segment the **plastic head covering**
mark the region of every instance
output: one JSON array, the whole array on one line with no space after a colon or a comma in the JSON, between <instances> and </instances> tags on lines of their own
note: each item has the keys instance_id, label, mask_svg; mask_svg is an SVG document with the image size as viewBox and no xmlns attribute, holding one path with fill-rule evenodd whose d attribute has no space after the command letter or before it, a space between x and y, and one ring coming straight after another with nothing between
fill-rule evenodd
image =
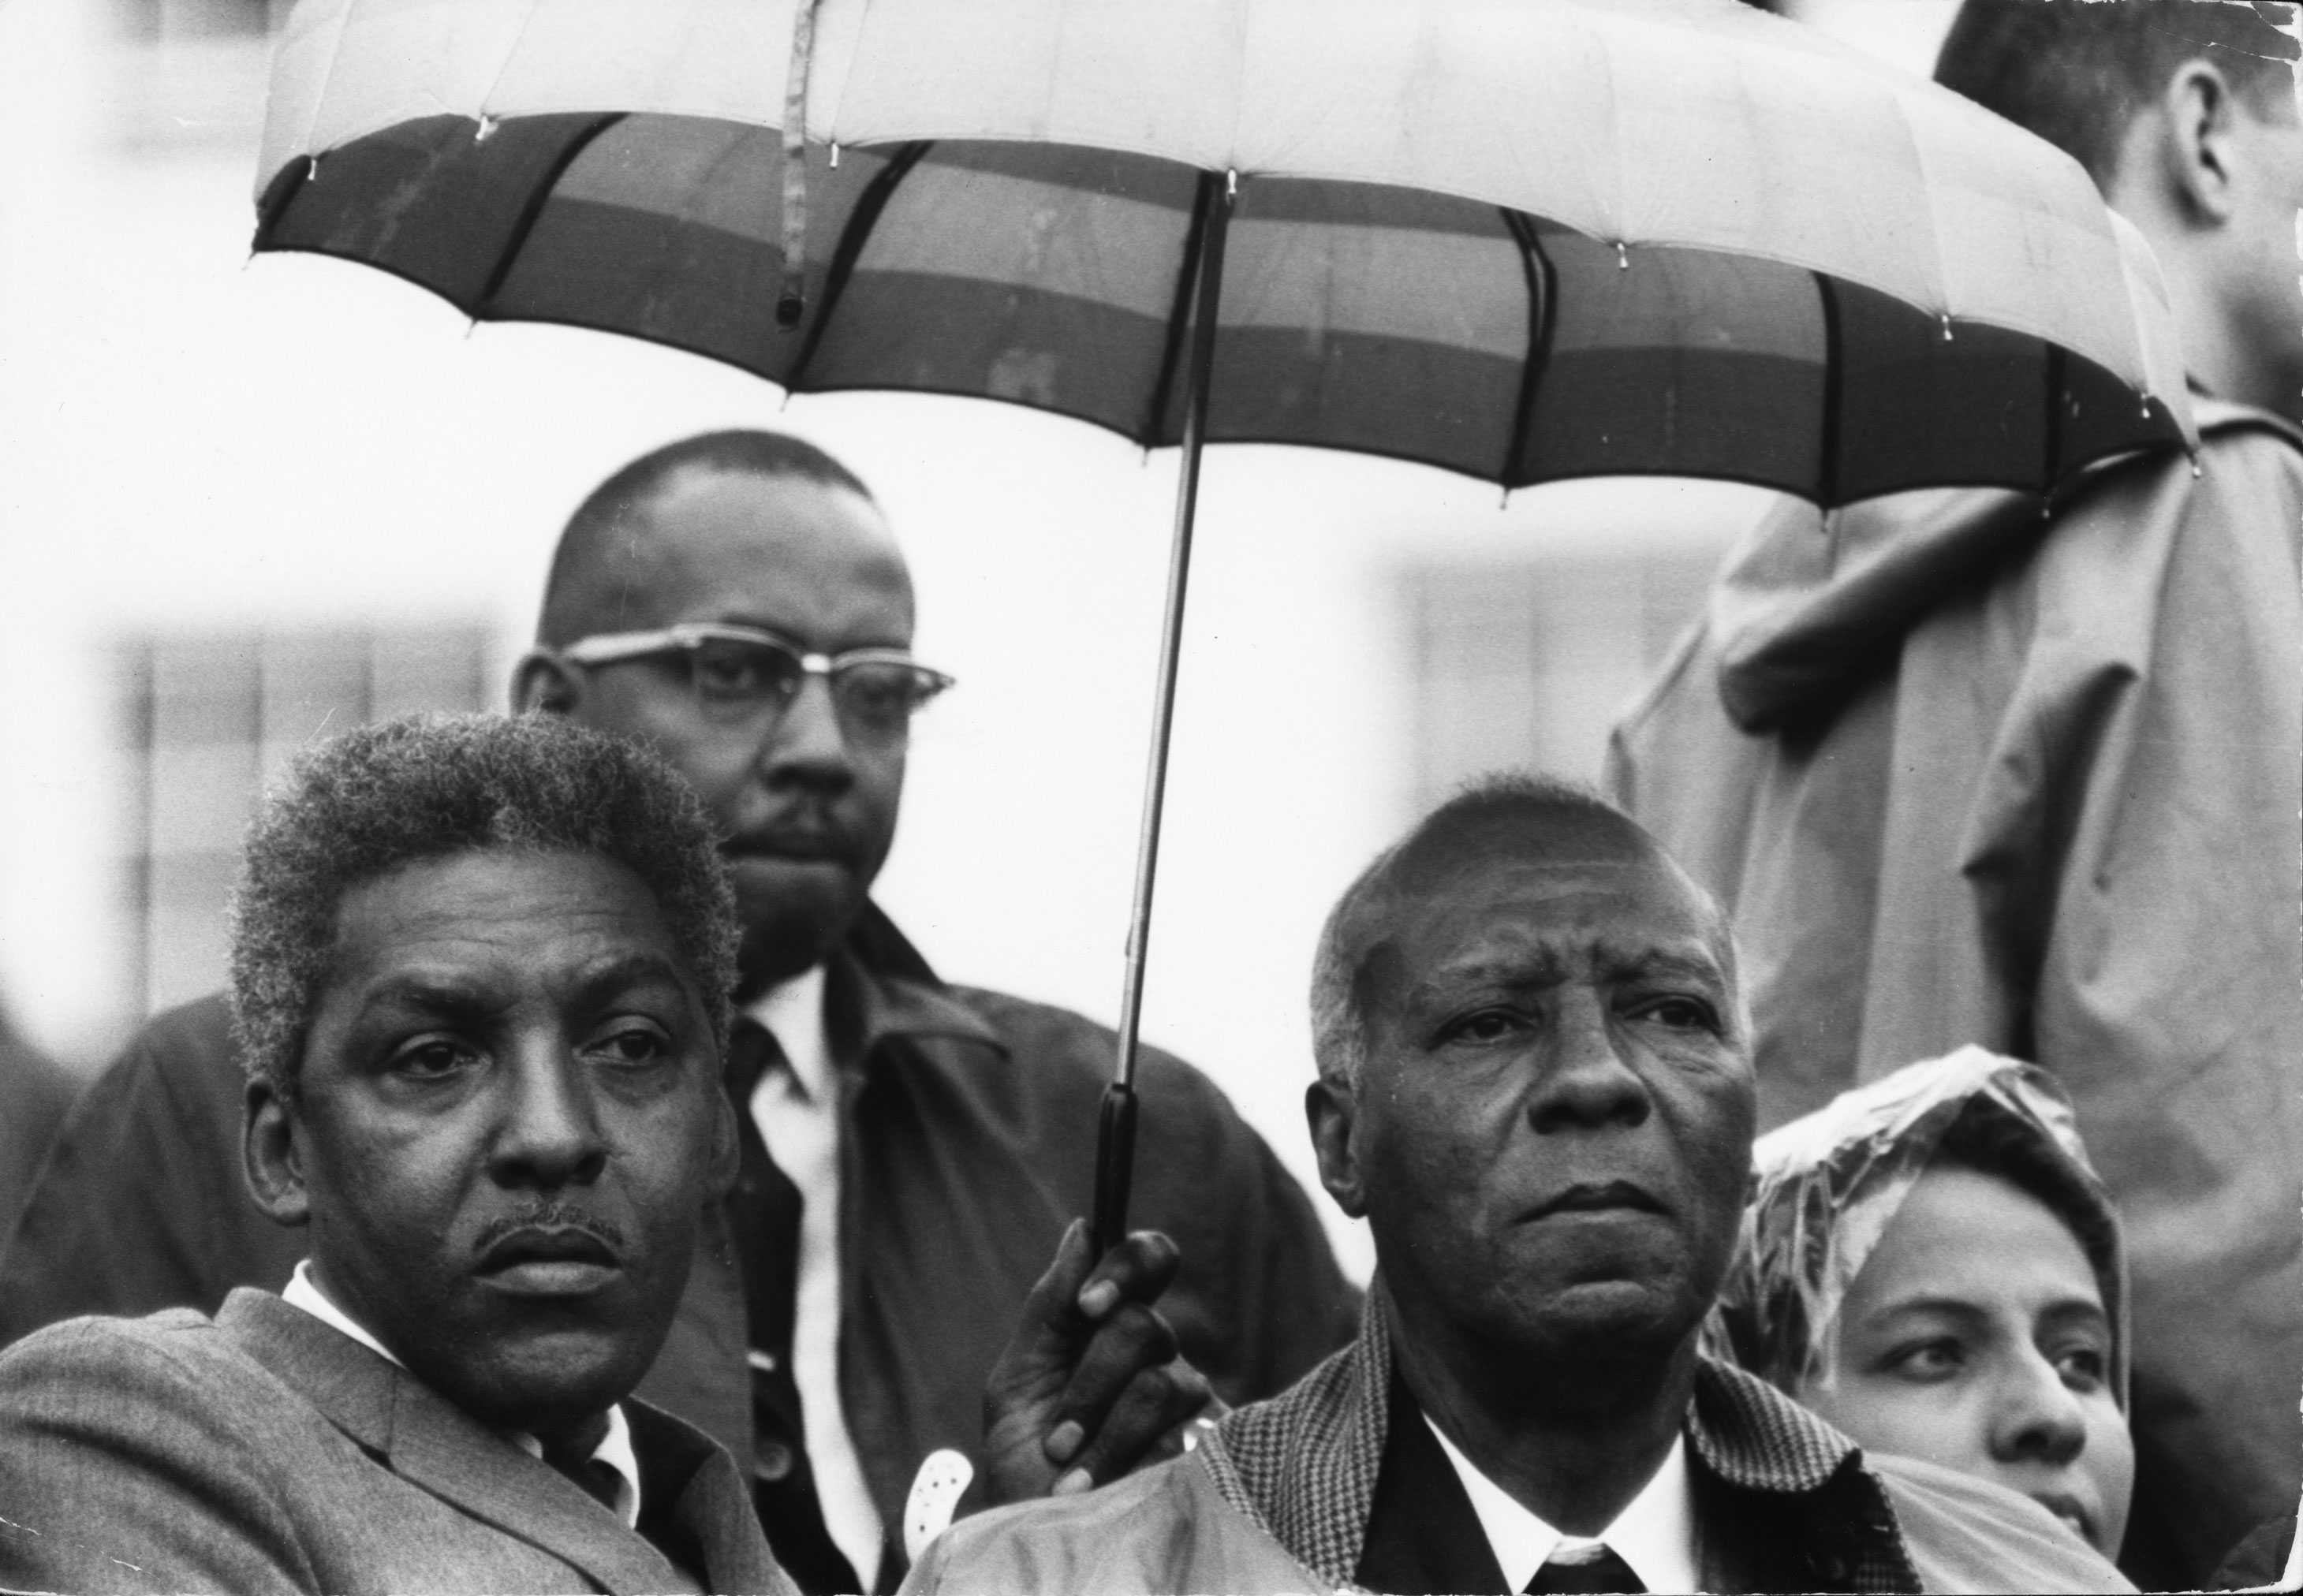
<instances>
[{"instance_id":1,"label":"plastic head covering","mask_svg":"<svg viewBox=\"0 0 2303 1596\"><path fill-rule=\"evenodd\" d=\"M1839 1311L1853 1281L1916 1183L1951 1138L1948 1160L2004 1178L2045 1204L2072 1230L2092 1264L2113 1328L2111 1382L2122 1411L2127 1404L2128 1340L2125 1257L2115 1211L2079 1138L2070 1103L2054 1079L2036 1066L1971 1046L1894 1071L1762 1137L1754 1148L1754 1191L1744 1215L1741 1240L1707 1332L1708 1348L1793 1394L1808 1378L1834 1367Z\"/></svg>"}]
</instances>

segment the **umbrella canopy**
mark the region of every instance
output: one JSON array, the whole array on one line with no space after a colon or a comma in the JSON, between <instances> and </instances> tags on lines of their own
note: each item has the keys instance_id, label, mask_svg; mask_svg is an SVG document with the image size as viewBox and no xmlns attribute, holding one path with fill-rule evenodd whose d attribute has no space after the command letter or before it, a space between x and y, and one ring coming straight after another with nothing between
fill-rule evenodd
<instances>
[{"instance_id":1,"label":"umbrella canopy","mask_svg":"<svg viewBox=\"0 0 2303 1596\"><path fill-rule=\"evenodd\" d=\"M1305 444L1397 456L1515 486L1589 475L1665 474L1750 481L1833 505L1903 489L1962 483L2046 491L2089 460L2190 435L2171 319L2155 265L2071 159L1958 97L1734 0L308 0L293 13L277 53L258 184L257 248L328 253L407 276L480 319L549 321L633 334L739 365L791 390L908 389L1000 399L1067 414L1183 453L1113 1092L1105 1104L1095 1231L1106 1246L1120 1233L1132 1143L1132 1081L1201 445L1207 441Z\"/></svg>"},{"instance_id":2,"label":"umbrella canopy","mask_svg":"<svg viewBox=\"0 0 2303 1596\"><path fill-rule=\"evenodd\" d=\"M1206 438L1328 446L1419 460L1514 486L1580 475L1660 473L1750 481L1833 504L1918 486L1968 483L2042 490L2091 458L2179 435L2183 382L2155 267L2072 161L1969 104L1784 21L1726 0L883 0L802 8L814 44L791 72L794 10L776 0L316 0L295 12L278 55L263 156L257 248L334 254L406 275L481 319L549 321L638 335L741 365L791 390L912 389L1008 399L1084 418L1152 447L1181 441L1193 281L1210 248L1224 249ZM785 169L805 101L804 181Z\"/></svg>"}]
</instances>

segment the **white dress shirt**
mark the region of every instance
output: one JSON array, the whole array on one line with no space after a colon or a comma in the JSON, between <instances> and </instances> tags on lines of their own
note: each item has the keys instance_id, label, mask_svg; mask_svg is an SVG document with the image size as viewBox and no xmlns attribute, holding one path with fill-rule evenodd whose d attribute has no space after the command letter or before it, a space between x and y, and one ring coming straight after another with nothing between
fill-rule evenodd
<instances>
[{"instance_id":1,"label":"white dress shirt","mask_svg":"<svg viewBox=\"0 0 2303 1596\"><path fill-rule=\"evenodd\" d=\"M1676 1439L1654 1476L1596 1540L1615 1553L1651 1592L1694 1592L1700 1590L1697 1536L1690 1495L1684 1436ZM1556 1550L1590 1545L1590 1539L1566 1535L1541 1519L1472 1464L1427 1414L1422 1415L1458 1475L1510 1590L1523 1590Z\"/></svg>"},{"instance_id":2,"label":"white dress shirt","mask_svg":"<svg viewBox=\"0 0 2303 1596\"><path fill-rule=\"evenodd\" d=\"M819 966L768 991L754 1002L747 1012L775 1037L789 1067L763 1071L747 1105L768 1151L803 1198L790 1372L800 1399L807 1453L827 1533L867 1590L877 1582L884 1531L844 1417L839 1383L839 1336L842 1313L839 1249L840 1126L823 1012L824 970Z\"/></svg>"},{"instance_id":3,"label":"white dress shirt","mask_svg":"<svg viewBox=\"0 0 2303 1596\"><path fill-rule=\"evenodd\" d=\"M609 1468L617 1478L615 1513L628 1529L637 1529L639 1513L639 1472L628 1419L620 1405L612 1405L607 1413L608 1431L592 1454L592 1460ZM300 1261L281 1295L283 1301L305 1312L405 1371L406 1365L325 1296L311 1277L309 1259ZM544 1446L534 1435L522 1432L508 1432L506 1437L533 1457L542 1459Z\"/></svg>"}]
</instances>

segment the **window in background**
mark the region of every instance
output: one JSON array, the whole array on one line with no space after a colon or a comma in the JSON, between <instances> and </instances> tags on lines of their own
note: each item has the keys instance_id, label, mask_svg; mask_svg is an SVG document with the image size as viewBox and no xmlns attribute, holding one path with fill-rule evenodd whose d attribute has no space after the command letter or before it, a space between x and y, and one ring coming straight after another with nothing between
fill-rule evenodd
<instances>
[{"instance_id":1,"label":"window in background","mask_svg":"<svg viewBox=\"0 0 2303 1596\"><path fill-rule=\"evenodd\" d=\"M253 155L260 134L269 62L269 45L290 13L290 0L113 0L114 47L108 51L114 86L110 95L118 141L134 153L158 153L202 148Z\"/></svg>"},{"instance_id":2,"label":"window in background","mask_svg":"<svg viewBox=\"0 0 2303 1596\"><path fill-rule=\"evenodd\" d=\"M487 629L477 623L426 629L190 634L139 640L119 650L125 769L131 785L126 869L127 987L146 1014L217 989L225 979L225 907L236 870L241 835L258 794L306 743L358 725L417 710L466 710L491 707L497 675Z\"/></svg>"},{"instance_id":3,"label":"window in background","mask_svg":"<svg viewBox=\"0 0 2303 1596\"><path fill-rule=\"evenodd\" d=\"M1413 668L1413 715L1416 804L1419 811L1440 802L1466 779L1504 767L1531 767L1561 777L1595 781L1600 773L1608 732L1700 610L1720 556L1720 546L1708 542L1685 549L1647 549L1635 555L1556 555L1522 565L1436 565L1410 570L1402 586Z\"/></svg>"}]
</instances>

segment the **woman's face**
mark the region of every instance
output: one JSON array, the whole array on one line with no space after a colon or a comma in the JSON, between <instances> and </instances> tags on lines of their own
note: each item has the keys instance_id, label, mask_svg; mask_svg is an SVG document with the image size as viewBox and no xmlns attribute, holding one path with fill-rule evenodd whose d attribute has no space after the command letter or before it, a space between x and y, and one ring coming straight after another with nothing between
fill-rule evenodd
<instances>
[{"instance_id":1,"label":"woman's face","mask_svg":"<svg viewBox=\"0 0 2303 1596\"><path fill-rule=\"evenodd\" d=\"M1945 1167L1923 1174L1860 1272L1841 1309L1835 1362L1800 1390L1801 1400L1866 1448L1923 1459L2003 1484L2048 1507L2107 1557L2115 1554L2124 1531L2133 1474L2133 1446L2110 1383L2113 1337L2096 1280L2078 1239L2049 1208L2002 1178Z\"/></svg>"}]
</instances>

